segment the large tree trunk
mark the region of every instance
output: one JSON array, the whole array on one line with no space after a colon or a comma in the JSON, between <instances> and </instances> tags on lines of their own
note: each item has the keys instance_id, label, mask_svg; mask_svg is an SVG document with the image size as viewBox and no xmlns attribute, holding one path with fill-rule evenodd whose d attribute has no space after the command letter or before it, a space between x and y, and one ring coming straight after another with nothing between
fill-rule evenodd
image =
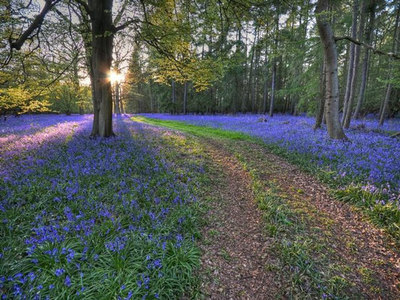
<instances>
[{"instance_id":1,"label":"large tree trunk","mask_svg":"<svg viewBox=\"0 0 400 300\"><path fill-rule=\"evenodd\" d=\"M330 23L329 24L327 13L329 0L318 0L315 12L316 12L317 24L323 46L325 60L326 62L326 81L325 104L325 114L328 133L331 138L336 139L347 139L341 126L339 118L339 87L337 63L337 51L333 33Z\"/></svg>"},{"instance_id":2,"label":"large tree trunk","mask_svg":"<svg viewBox=\"0 0 400 300\"><path fill-rule=\"evenodd\" d=\"M392 84L389 82L386 89L385 97L382 103L382 107L380 115L379 124L381 127L384 123L384 121L386 117L388 109L390 97L392 89ZM392 52L396 55L397 51L400 35L399 34L399 27L398 29L399 23L400 7L400 3L398 3L395 25L395 28L393 37L393 41ZM388 79L390 80L392 76L393 67L392 66L392 58L390 58L389 65L389 72Z\"/></svg>"},{"instance_id":3,"label":"large tree trunk","mask_svg":"<svg viewBox=\"0 0 400 300\"><path fill-rule=\"evenodd\" d=\"M363 57L361 81L360 88L356 108L354 114L354 118L358 119L359 117L361 108L365 98L365 92L367 83L369 68L369 59L370 49L365 47L365 52ZM372 0L370 4L367 9L369 12L369 23L366 35L365 43L370 45L373 37L374 26L375 16L376 0Z\"/></svg>"},{"instance_id":4,"label":"large tree trunk","mask_svg":"<svg viewBox=\"0 0 400 300\"><path fill-rule=\"evenodd\" d=\"M113 33L112 12L113 0L89 0L88 4L91 11L92 37L92 55L93 85L94 94L93 101L94 112L93 125L91 136L109 137L114 135L112 128L112 95L111 84L109 79L109 75L112 61L113 39L112 31Z\"/></svg>"}]
</instances>

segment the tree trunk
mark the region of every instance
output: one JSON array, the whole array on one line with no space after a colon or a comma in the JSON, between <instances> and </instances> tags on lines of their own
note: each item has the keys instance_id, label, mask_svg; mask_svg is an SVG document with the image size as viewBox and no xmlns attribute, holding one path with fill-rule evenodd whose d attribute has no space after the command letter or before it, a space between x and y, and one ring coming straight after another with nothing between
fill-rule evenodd
<instances>
[{"instance_id":1,"label":"tree trunk","mask_svg":"<svg viewBox=\"0 0 400 300\"><path fill-rule=\"evenodd\" d=\"M244 51L246 58L244 69L244 75L242 79L243 79L242 88L243 89L241 103L241 111L242 113L246 113L247 111L247 101L246 103L247 94L245 90L245 89L247 86L248 67L247 60L247 42L248 34L246 29L246 33L244 41Z\"/></svg>"},{"instance_id":2,"label":"tree trunk","mask_svg":"<svg viewBox=\"0 0 400 300\"><path fill-rule=\"evenodd\" d=\"M119 115L120 113L121 115L120 106L120 86L119 82L116 82L115 85L115 102L114 113Z\"/></svg>"},{"instance_id":3,"label":"tree trunk","mask_svg":"<svg viewBox=\"0 0 400 300\"><path fill-rule=\"evenodd\" d=\"M259 28L255 27L254 32L254 39L252 49L251 59L250 72L248 86L248 99L251 104L251 111L254 112L255 104L255 88L254 84L255 84L254 80L255 76L255 63L256 57L255 59L256 53L256 47L258 35L257 33L258 29Z\"/></svg>"},{"instance_id":4,"label":"tree trunk","mask_svg":"<svg viewBox=\"0 0 400 300\"><path fill-rule=\"evenodd\" d=\"M176 97L175 82L173 79L171 83L172 93L171 97L172 103L172 111L173 115L175 113Z\"/></svg>"},{"instance_id":5,"label":"tree trunk","mask_svg":"<svg viewBox=\"0 0 400 300\"><path fill-rule=\"evenodd\" d=\"M276 78L277 64L277 59L275 56L274 58L272 70L271 89L271 94L270 103L269 114L272 118L273 115L275 98L275 96ZM277 53L278 44L279 24L279 18L278 7L277 9L275 23L276 28L274 45L275 45L274 54L276 57Z\"/></svg>"},{"instance_id":6,"label":"tree trunk","mask_svg":"<svg viewBox=\"0 0 400 300\"><path fill-rule=\"evenodd\" d=\"M354 43L350 43L349 48L350 46L350 54L347 77L345 95L343 103L343 107L342 124L344 124L347 112L349 99L351 98L351 94L353 79L355 64L356 45ZM351 37L354 39L358 38L357 37L357 29L358 7L358 0L354 0L353 4L352 21L352 26Z\"/></svg>"},{"instance_id":7,"label":"tree trunk","mask_svg":"<svg viewBox=\"0 0 400 300\"><path fill-rule=\"evenodd\" d=\"M344 128L348 129L350 125L353 107L353 101L356 90L357 77L358 73L359 60L360 56L361 46L357 45L356 44L355 48L354 69L353 70L351 86L349 98L348 100L346 113L344 116L344 122L343 124ZM364 31L365 23L365 7L366 1L362 1L360 23L358 37L361 41ZM357 7L357 11L358 13L358 9Z\"/></svg>"},{"instance_id":8,"label":"tree trunk","mask_svg":"<svg viewBox=\"0 0 400 300\"><path fill-rule=\"evenodd\" d=\"M270 101L269 114L272 118L274 109L275 94L276 76L276 71L277 67L276 64L276 60L273 65L272 73L271 88L271 96Z\"/></svg>"},{"instance_id":9,"label":"tree trunk","mask_svg":"<svg viewBox=\"0 0 400 300\"><path fill-rule=\"evenodd\" d=\"M358 119L360 115L360 111L365 98L365 92L367 83L369 68L369 59L370 49L365 47L365 51L363 59L362 68L361 83L357 103L356 108L354 114L354 118ZM369 23L368 28L366 33L366 37L365 44L371 44L373 36L375 16L376 0L372 0L368 7L369 13Z\"/></svg>"},{"instance_id":10,"label":"tree trunk","mask_svg":"<svg viewBox=\"0 0 400 300\"><path fill-rule=\"evenodd\" d=\"M183 102L183 113L186 114L187 112L187 97L188 83L189 82L185 81L184 86Z\"/></svg>"},{"instance_id":11,"label":"tree trunk","mask_svg":"<svg viewBox=\"0 0 400 300\"><path fill-rule=\"evenodd\" d=\"M120 106L120 110L121 114L124 114L125 113L124 109L123 102L124 97L120 97L120 104L119 102ZM124 95L123 93L122 95Z\"/></svg>"},{"instance_id":12,"label":"tree trunk","mask_svg":"<svg viewBox=\"0 0 400 300\"><path fill-rule=\"evenodd\" d=\"M392 84L389 82L386 89L385 97L382 103L383 103L379 121L379 125L382 126L386 117L388 109L390 97L392 89ZM397 50L400 36L399 33L398 27L399 23L400 7L400 3L398 3L397 11L396 16L395 26L393 40L392 51L395 55L397 52ZM389 72L388 79L390 80L392 76L393 67L392 66L392 58L390 58L389 65Z\"/></svg>"},{"instance_id":13,"label":"tree trunk","mask_svg":"<svg viewBox=\"0 0 400 300\"><path fill-rule=\"evenodd\" d=\"M314 126L314 130L320 128L322 124L323 120L324 112L325 101L326 85L326 63L324 59L323 62L321 66L321 71L320 90L320 99L318 108L316 116L316 121Z\"/></svg>"},{"instance_id":14,"label":"tree trunk","mask_svg":"<svg viewBox=\"0 0 400 300\"><path fill-rule=\"evenodd\" d=\"M109 137L114 135L112 128L112 97L111 84L108 77L110 72L112 59L113 39L112 30L113 32L112 13L113 0L89 0L88 5L92 12L91 16L92 32L92 56L91 58L93 74L93 88L94 92L93 103L94 111L93 126L91 136Z\"/></svg>"},{"instance_id":15,"label":"tree trunk","mask_svg":"<svg viewBox=\"0 0 400 300\"><path fill-rule=\"evenodd\" d=\"M347 139L341 126L339 118L339 88L337 62L337 51L335 42L333 32L326 13L328 12L328 0L318 0L315 12L316 12L317 24L323 46L325 60L326 62L326 81L325 104L325 114L328 133L331 138L336 139Z\"/></svg>"},{"instance_id":16,"label":"tree trunk","mask_svg":"<svg viewBox=\"0 0 400 300\"><path fill-rule=\"evenodd\" d=\"M264 83L263 100L263 108L262 112L264 115L267 111L267 107L268 91L268 43L266 43L265 54L265 60L264 64L265 70L265 79Z\"/></svg>"}]
</instances>

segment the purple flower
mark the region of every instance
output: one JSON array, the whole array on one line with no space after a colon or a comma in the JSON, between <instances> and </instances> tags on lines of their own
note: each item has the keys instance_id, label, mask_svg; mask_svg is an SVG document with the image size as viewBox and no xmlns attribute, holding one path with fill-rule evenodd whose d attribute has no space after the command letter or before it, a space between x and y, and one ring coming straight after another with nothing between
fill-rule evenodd
<instances>
[{"instance_id":1,"label":"purple flower","mask_svg":"<svg viewBox=\"0 0 400 300\"><path fill-rule=\"evenodd\" d=\"M72 286L71 285L71 280L69 276L67 275L65 279L64 284L68 287Z\"/></svg>"},{"instance_id":2,"label":"purple flower","mask_svg":"<svg viewBox=\"0 0 400 300\"><path fill-rule=\"evenodd\" d=\"M55 270L55 274L58 278L59 277L66 271L63 269L57 269Z\"/></svg>"}]
</instances>

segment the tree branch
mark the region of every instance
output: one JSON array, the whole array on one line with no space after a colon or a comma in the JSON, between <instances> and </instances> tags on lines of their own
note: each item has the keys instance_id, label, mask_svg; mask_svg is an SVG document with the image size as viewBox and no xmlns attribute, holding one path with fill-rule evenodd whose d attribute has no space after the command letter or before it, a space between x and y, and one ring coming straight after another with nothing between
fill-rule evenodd
<instances>
[{"instance_id":1,"label":"tree branch","mask_svg":"<svg viewBox=\"0 0 400 300\"><path fill-rule=\"evenodd\" d=\"M122 24L118 26L113 26L113 32L115 33L124 29L132 24L136 24L142 22L138 19L131 19Z\"/></svg>"},{"instance_id":2,"label":"tree branch","mask_svg":"<svg viewBox=\"0 0 400 300\"><path fill-rule=\"evenodd\" d=\"M19 38L18 40L10 43L11 50L12 49L20 50L25 41L29 38L32 33L41 26L47 13L52 9L54 5L61 1L62 0L46 0L45 4L43 8L39 14L35 17L33 21L27 29Z\"/></svg>"},{"instance_id":3,"label":"tree branch","mask_svg":"<svg viewBox=\"0 0 400 300\"><path fill-rule=\"evenodd\" d=\"M390 52L385 52L375 48L374 47L370 45L352 38L349 36L344 36L340 37L334 37L335 41L346 40L350 41L351 42L360 46L363 46L371 50L372 50L373 53L390 57L396 59L400 59L400 55Z\"/></svg>"},{"instance_id":4,"label":"tree branch","mask_svg":"<svg viewBox=\"0 0 400 300\"><path fill-rule=\"evenodd\" d=\"M85 1L81 0L73 0L83 7L88 15L91 16L92 11L90 10L89 6Z\"/></svg>"}]
</instances>

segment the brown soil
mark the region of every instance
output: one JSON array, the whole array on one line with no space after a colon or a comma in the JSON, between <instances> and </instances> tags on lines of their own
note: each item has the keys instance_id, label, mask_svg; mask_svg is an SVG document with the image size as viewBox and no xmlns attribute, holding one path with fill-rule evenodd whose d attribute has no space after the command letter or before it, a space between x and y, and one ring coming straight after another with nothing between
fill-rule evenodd
<instances>
[{"instance_id":1,"label":"brown soil","mask_svg":"<svg viewBox=\"0 0 400 300\"><path fill-rule=\"evenodd\" d=\"M269 265L271 259L268 255L268 249L272 241L263 233L262 213L258 209L251 192L251 179L248 173L244 171L237 160L231 155L222 149L209 144L207 152L213 163L213 185L214 191L211 195L212 199L208 216L208 225L203 229L205 242L201 245L202 253L202 267L201 274L206 277L201 291L210 299L273 299L277 293L278 283L273 279L277 276L264 268Z\"/></svg>"}]
</instances>

